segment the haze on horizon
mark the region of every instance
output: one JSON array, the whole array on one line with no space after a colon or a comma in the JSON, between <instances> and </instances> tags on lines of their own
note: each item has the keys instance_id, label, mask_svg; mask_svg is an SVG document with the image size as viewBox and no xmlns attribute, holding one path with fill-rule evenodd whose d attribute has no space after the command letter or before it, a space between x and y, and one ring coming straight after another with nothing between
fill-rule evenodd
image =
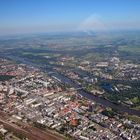
<instances>
[{"instance_id":1,"label":"haze on horizon","mask_svg":"<svg viewBox=\"0 0 140 140\"><path fill-rule=\"evenodd\" d=\"M140 29L140 0L0 0L0 35L10 34L23 33L47 32L54 32L77 31L99 31L120 30L131 30L135 29L136 30Z\"/></svg>"}]
</instances>

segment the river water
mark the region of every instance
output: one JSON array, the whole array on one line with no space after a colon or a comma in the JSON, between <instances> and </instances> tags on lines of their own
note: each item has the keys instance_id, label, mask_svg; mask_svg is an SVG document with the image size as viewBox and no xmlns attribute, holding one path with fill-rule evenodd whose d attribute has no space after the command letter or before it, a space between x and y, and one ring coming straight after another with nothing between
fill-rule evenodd
<instances>
[{"instance_id":1,"label":"river water","mask_svg":"<svg viewBox=\"0 0 140 140\"><path fill-rule=\"evenodd\" d=\"M131 109L126 106L119 104L115 104L107 100L94 95L85 91L86 90L81 89L77 91L79 92L78 93L84 97L88 99L96 102L100 104L104 107L110 107L120 112L121 113L125 113L125 112L129 114L130 115L135 115L140 116L140 111ZM57 72L53 72L55 73L52 73L49 75L54 76L61 80L62 83L65 83L70 85L75 88L80 88L80 86L72 81L70 79L63 75Z\"/></svg>"},{"instance_id":2,"label":"river water","mask_svg":"<svg viewBox=\"0 0 140 140\"><path fill-rule=\"evenodd\" d=\"M86 90L81 89L77 91L77 93L90 100L102 105L104 107L109 107L114 109L120 112L121 113L128 113L130 115L135 115L140 117L140 112L139 110L135 110L128 108L128 107L121 104L115 104L107 100L94 95L85 91ZM51 65L47 64L48 66L48 68L43 68L41 67L37 64L31 62L31 61L17 57L11 56L9 56L7 57L13 60L15 60L28 65L32 66L36 68L42 68L40 69L46 72L48 72L51 77L54 76L59 79L61 80L61 82L69 85L75 88L79 88L81 87L70 79L54 70L53 69Z\"/></svg>"}]
</instances>

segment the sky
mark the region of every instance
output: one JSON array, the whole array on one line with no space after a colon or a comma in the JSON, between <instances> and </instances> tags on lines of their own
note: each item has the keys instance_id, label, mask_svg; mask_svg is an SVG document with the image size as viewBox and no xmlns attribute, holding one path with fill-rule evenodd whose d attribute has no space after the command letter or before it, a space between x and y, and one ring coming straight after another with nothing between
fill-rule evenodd
<instances>
[{"instance_id":1,"label":"sky","mask_svg":"<svg viewBox=\"0 0 140 140\"><path fill-rule=\"evenodd\" d=\"M109 31L107 30L134 29L140 29L140 0L0 0L0 34L9 34L24 33L43 32L47 32L80 31L95 31L101 30Z\"/></svg>"}]
</instances>

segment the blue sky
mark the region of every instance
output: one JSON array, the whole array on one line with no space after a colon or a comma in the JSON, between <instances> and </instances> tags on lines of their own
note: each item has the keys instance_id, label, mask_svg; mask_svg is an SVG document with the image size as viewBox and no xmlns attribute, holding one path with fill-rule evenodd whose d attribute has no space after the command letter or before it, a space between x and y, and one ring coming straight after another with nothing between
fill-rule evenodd
<instances>
[{"instance_id":1,"label":"blue sky","mask_svg":"<svg viewBox=\"0 0 140 140\"><path fill-rule=\"evenodd\" d=\"M140 29L140 0L0 0L0 34L20 33L33 32L43 32L60 31L93 30L100 30L123 29Z\"/></svg>"}]
</instances>

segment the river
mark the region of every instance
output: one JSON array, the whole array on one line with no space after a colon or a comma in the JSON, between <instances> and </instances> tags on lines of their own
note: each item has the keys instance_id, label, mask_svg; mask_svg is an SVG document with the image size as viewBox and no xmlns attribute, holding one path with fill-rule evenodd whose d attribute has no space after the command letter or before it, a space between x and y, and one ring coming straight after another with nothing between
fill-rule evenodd
<instances>
[{"instance_id":1,"label":"river","mask_svg":"<svg viewBox=\"0 0 140 140\"><path fill-rule=\"evenodd\" d=\"M86 90L81 89L77 91L77 93L90 100L102 105L104 107L109 107L114 109L120 112L121 113L128 113L130 115L135 115L140 117L140 112L139 110L135 110L128 108L128 107L121 104L115 104L107 100L94 95L85 91ZM17 57L11 56L9 56L7 57L13 60L20 61L22 63L32 66L36 68L41 68L41 70L47 72L51 77L54 76L59 79L61 80L61 82L69 85L75 88L79 88L81 87L70 79L60 73L56 72L58 71L53 70L52 65L47 64L48 66L48 68L43 68L41 67L37 64L33 63L30 61L26 59L24 59Z\"/></svg>"}]
</instances>

